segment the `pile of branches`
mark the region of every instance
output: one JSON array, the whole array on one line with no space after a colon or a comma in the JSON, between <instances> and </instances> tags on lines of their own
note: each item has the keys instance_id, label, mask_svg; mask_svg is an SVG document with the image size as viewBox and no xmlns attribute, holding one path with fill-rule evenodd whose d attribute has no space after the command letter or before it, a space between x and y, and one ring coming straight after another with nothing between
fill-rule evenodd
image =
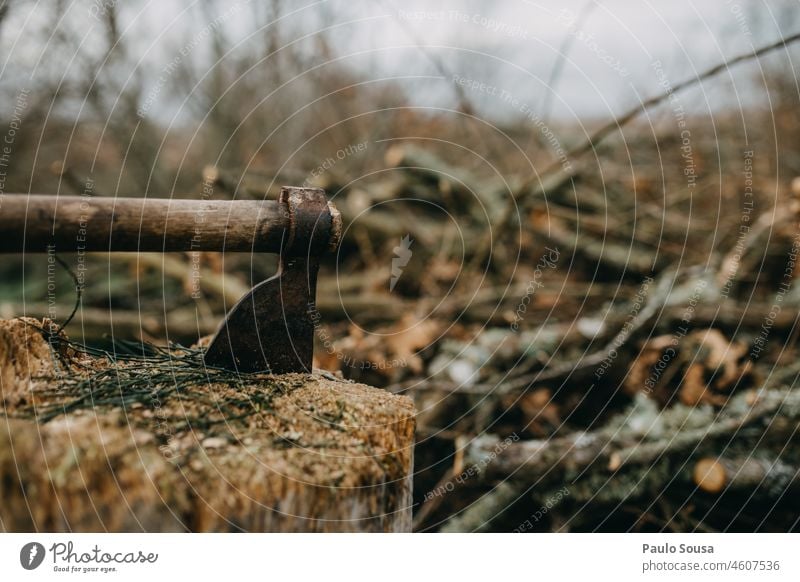
<instances>
[{"instance_id":1,"label":"pile of branches","mask_svg":"<svg viewBox=\"0 0 800 582\"><path fill-rule=\"evenodd\" d=\"M753 110L746 128L737 119L676 118L670 105L688 82L593 130L587 140L579 127L496 127L471 119L407 117L390 142L369 142L371 165L338 164L302 182L326 188L345 219L345 236L335 264L323 265L318 290L317 368L413 397L419 412L415 483L415 527L421 531L797 530L798 501L786 492L797 486L798 457L795 434L800 408L796 341L800 296L796 285L800 183L790 179L796 153L788 146L775 158L775 142L797 144L800 136L784 133L799 125L796 102L776 103L769 115L794 120L775 129ZM189 260L197 262L207 303L170 306L167 321L130 312L130 332L172 337L211 330L217 316L250 286L225 272L217 256L128 258L134 269L152 269L187 289ZM274 197L281 182L298 184L298 176L208 167L201 178L215 197ZM739 61L764 55L800 38L795 36L707 71L691 82L707 80ZM244 257L241 271L265 278L275 266ZM637 124L638 114L661 107L664 120ZM77 316L85 331L94 311L83 309ZM236 258L224 265L234 273Z\"/></svg>"}]
</instances>

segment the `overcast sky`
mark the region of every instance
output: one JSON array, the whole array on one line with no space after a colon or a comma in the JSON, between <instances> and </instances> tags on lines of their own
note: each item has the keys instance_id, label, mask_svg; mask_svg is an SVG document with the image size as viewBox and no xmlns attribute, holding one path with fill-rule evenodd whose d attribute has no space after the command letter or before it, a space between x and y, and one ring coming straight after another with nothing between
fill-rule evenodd
<instances>
[{"instance_id":1,"label":"overcast sky","mask_svg":"<svg viewBox=\"0 0 800 582\"><path fill-rule=\"evenodd\" d=\"M625 109L645 97L661 91L653 62L660 61L665 76L673 85L730 56L769 42L800 25L800 20L787 16L787 6L797 7L797 1L703 0L652 1L646 0L602 0L587 10L587 0L489 2L482 0L438 2L387 0L335 0L314 2L282 2L282 42L291 42L308 35L305 51L313 51L313 33L326 29L344 64L368 78L426 76L425 81L404 80L400 82L413 101L428 106L453 105L455 76L464 83L465 92L484 114L497 117L515 113L515 107L496 99L502 90L534 109L542 107L549 91L554 114L562 118L585 116L605 117ZM262 36L270 20L253 15L254 0L233 0L218 3L213 19L195 3L176 0L133 0L119 3L124 34L132 51L131 62L152 73L145 77L153 84L156 73L188 43L195 42L190 59L204 58L203 40L218 27L243 50ZM5 57L0 82L6 89L33 71L40 71L59 56L42 57L44 47L42 25L49 16L49 6L31 1L13 14L0 40ZM686 97L686 103L701 111L744 100L757 102L760 96L752 81L757 78L758 65L738 69ZM100 26L94 16L116 0L77 0L71 4L60 26L76 32L85 49L99 43ZM548 89L555 61L563 48L567 48L564 66L554 85ZM58 73L78 64L62 54ZM171 117L167 91L157 111Z\"/></svg>"}]
</instances>

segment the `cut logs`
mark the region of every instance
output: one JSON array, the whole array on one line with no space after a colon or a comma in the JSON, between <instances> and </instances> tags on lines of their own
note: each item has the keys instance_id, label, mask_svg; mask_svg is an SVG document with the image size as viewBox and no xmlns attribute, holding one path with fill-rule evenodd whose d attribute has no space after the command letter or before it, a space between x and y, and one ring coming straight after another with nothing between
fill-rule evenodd
<instances>
[{"instance_id":1,"label":"cut logs","mask_svg":"<svg viewBox=\"0 0 800 582\"><path fill-rule=\"evenodd\" d=\"M207 381L190 382L180 354L170 354L166 364L147 359L111 362L77 350L62 336L45 340L40 328L49 329L48 321L0 319L0 523L5 531L151 531L378 532L410 531L414 420L411 400L363 385L316 375L255 376L226 377L202 368L196 372ZM167 374L177 380L164 383L159 366L172 366Z\"/></svg>"},{"instance_id":2,"label":"cut logs","mask_svg":"<svg viewBox=\"0 0 800 582\"><path fill-rule=\"evenodd\" d=\"M751 491L760 487L775 489L781 492L790 487L798 487L798 474L796 470L779 461L762 459L752 457L730 458L701 458L695 465L693 473L693 480L700 489L710 494L718 494L728 490L738 489L744 491Z\"/></svg>"}]
</instances>

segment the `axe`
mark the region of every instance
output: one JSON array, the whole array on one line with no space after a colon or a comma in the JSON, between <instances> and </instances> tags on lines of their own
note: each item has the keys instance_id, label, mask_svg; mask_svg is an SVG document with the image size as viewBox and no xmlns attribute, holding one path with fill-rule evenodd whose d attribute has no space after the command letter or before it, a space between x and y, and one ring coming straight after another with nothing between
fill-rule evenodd
<instances>
[{"instance_id":1,"label":"axe","mask_svg":"<svg viewBox=\"0 0 800 582\"><path fill-rule=\"evenodd\" d=\"M280 257L277 274L256 285L233 306L219 326L204 355L205 364L238 372L268 371L272 373L311 372L316 311L315 304L317 277L321 255L338 249L342 231L342 217L320 188L283 187L278 201L206 201L175 199L125 198L0 194L0 253L11 253L136 251L141 252L212 251L278 253Z\"/></svg>"}]
</instances>

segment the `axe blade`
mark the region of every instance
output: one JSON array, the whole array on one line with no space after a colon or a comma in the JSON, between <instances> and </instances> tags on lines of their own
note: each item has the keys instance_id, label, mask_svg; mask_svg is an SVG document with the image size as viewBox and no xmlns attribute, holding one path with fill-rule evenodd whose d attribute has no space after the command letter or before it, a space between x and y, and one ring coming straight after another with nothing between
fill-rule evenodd
<instances>
[{"instance_id":1,"label":"axe blade","mask_svg":"<svg viewBox=\"0 0 800 582\"><path fill-rule=\"evenodd\" d=\"M318 260L295 257L282 259L277 274L257 285L231 309L210 344L204 358L207 365L224 368L240 372L256 372L265 371L277 374L294 372L307 373L312 371L314 327L313 319Z\"/></svg>"},{"instance_id":2,"label":"axe blade","mask_svg":"<svg viewBox=\"0 0 800 582\"><path fill-rule=\"evenodd\" d=\"M289 218L289 227L284 237L277 274L257 285L234 306L220 325L204 356L205 364L239 372L310 373L312 369L316 309L315 305L316 289L320 255L337 247L341 233L341 217L332 205L328 203L322 190L313 188L283 188L279 202Z\"/></svg>"}]
</instances>

